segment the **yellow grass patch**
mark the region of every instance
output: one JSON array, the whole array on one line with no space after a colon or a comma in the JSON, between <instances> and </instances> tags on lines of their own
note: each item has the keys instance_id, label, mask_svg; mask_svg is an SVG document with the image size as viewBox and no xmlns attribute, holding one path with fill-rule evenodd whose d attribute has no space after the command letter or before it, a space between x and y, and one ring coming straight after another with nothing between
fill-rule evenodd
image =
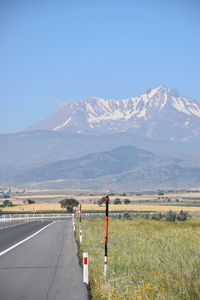
<instances>
[{"instance_id":1,"label":"yellow grass patch","mask_svg":"<svg viewBox=\"0 0 200 300\"><path fill-rule=\"evenodd\" d=\"M16 212L22 212L35 211L33 210L40 211L50 211L48 210L57 211L55 210L65 211L65 209L62 209L60 204L58 203L36 203L34 204L25 204L19 205L12 207L8 207L2 208L2 211L7 212L11 211Z\"/></svg>"},{"instance_id":2,"label":"yellow grass patch","mask_svg":"<svg viewBox=\"0 0 200 300\"><path fill-rule=\"evenodd\" d=\"M196 207L180 206L162 206L151 204L153 205L147 204L130 204L126 205L122 204L116 205L112 204L108 206L111 211L122 211L120 210L127 211L153 211L166 212L170 210L176 211L185 210L183 211L196 212L200 212L200 207ZM105 206L100 207L96 204L83 204L82 207L83 210L104 210L105 208Z\"/></svg>"},{"instance_id":3,"label":"yellow grass patch","mask_svg":"<svg viewBox=\"0 0 200 300\"><path fill-rule=\"evenodd\" d=\"M177 206L161 206L152 204L131 204L127 205L121 204L117 205L111 204L109 207L111 212L112 211L153 211L166 212L170 210L176 211L185 210L183 211L194 212L200 212L200 207ZM9 211L19 212L28 211L50 211L48 210L57 211L55 210L65 211L65 209L62 209L60 204L58 203L36 203L34 204L23 204L12 207L8 207L2 208L2 211L8 212ZM105 210L105 204L101 207L96 204L82 204L82 210L85 211L100 211Z\"/></svg>"}]
</instances>

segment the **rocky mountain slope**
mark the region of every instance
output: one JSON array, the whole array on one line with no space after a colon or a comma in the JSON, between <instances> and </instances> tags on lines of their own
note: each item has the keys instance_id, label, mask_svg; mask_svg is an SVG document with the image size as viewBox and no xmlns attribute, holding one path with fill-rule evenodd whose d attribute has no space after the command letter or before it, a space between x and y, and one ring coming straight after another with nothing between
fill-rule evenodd
<instances>
[{"instance_id":1,"label":"rocky mountain slope","mask_svg":"<svg viewBox=\"0 0 200 300\"><path fill-rule=\"evenodd\" d=\"M58 187L61 181L64 187L101 188L107 186L127 188L135 184L149 188L161 185L167 187L178 186L182 187L191 186L199 186L200 179L199 175L200 161L200 105L193 100L180 94L176 90L161 86L155 89L149 90L138 97L122 100L114 100L95 98L80 100L68 104L59 111L41 122L22 132L10 134L0 135L0 184L10 184L36 181L41 180L46 182L50 180L54 188ZM121 162L113 156L116 151L120 151L123 158ZM148 151L147 160L143 156L144 151ZM128 152L126 146L135 148ZM138 159L138 165L133 163ZM129 159L130 153L133 158Z\"/></svg>"},{"instance_id":2,"label":"rocky mountain slope","mask_svg":"<svg viewBox=\"0 0 200 300\"><path fill-rule=\"evenodd\" d=\"M156 139L171 141L185 141L189 139L200 135L200 104L189 98L180 94L177 90L168 88L164 86L148 90L143 94L137 97L121 100L106 99L93 97L85 100L79 100L66 105L56 113L27 130L50 130L58 132L72 132L82 134L96 134L127 132L132 133L136 135L148 137Z\"/></svg>"},{"instance_id":3,"label":"rocky mountain slope","mask_svg":"<svg viewBox=\"0 0 200 300\"><path fill-rule=\"evenodd\" d=\"M44 165L26 172L19 173L15 179L16 182L27 182L36 184L40 182L46 183L50 183L60 182L69 187L75 187L75 185L83 185L87 188L91 188L92 184L100 189L107 187L110 188L131 190L132 189L146 189L166 187L176 188L185 186L186 187L194 187L194 184L199 184L200 172L200 168L191 168L179 166L181 160L169 159L163 159L151 152L130 146L124 146L108 151L95 153L72 160L64 160Z\"/></svg>"}]
</instances>

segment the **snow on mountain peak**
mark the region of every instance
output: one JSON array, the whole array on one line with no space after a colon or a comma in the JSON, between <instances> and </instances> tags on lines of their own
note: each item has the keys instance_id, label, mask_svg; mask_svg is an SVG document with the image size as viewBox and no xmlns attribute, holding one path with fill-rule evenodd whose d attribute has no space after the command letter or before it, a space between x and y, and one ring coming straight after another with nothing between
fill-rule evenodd
<instances>
[{"instance_id":1,"label":"snow on mountain peak","mask_svg":"<svg viewBox=\"0 0 200 300\"><path fill-rule=\"evenodd\" d=\"M32 127L31 130L40 129L44 129L56 131L70 131L78 133L99 132L99 133L114 132L126 132L130 131L136 134L141 134L145 133L146 136L157 138L157 134L162 137L164 131L171 138L173 132L174 139L182 132L183 128L192 134L200 133L200 104L185 96L180 94L176 89L171 89L162 85L156 88L146 90L146 92L136 97L118 100L112 99L106 99L98 97L90 97L84 100L78 100L66 105L53 115Z\"/></svg>"}]
</instances>

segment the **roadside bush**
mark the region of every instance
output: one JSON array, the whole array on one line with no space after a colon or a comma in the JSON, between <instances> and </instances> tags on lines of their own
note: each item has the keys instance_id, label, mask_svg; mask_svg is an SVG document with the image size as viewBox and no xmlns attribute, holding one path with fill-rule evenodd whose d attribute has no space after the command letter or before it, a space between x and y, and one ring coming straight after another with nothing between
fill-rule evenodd
<instances>
[{"instance_id":1,"label":"roadside bush","mask_svg":"<svg viewBox=\"0 0 200 300\"><path fill-rule=\"evenodd\" d=\"M177 218L177 216L176 212L174 212L170 210L171 211L167 212L166 219L168 221L175 222Z\"/></svg>"},{"instance_id":2,"label":"roadside bush","mask_svg":"<svg viewBox=\"0 0 200 300\"><path fill-rule=\"evenodd\" d=\"M186 221L188 217L188 213L183 211L180 211L180 213L177 213L170 210L167 214L166 219L168 221L173 221L171 222L180 221Z\"/></svg>"},{"instance_id":3,"label":"roadside bush","mask_svg":"<svg viewBox=\"0 0 200 300\"><path fill-rule=\"evenodd\" d=\"M151 219L154 220L160 220L164 217L163 216L160 212L159 214L153 215L152 215Z\"/></svg>"},{"instance_id":4,"label":"roadside bush","mask_svg":"<svg viewBox=\"0 0 200 300\"><path fill-rule=\"evenodd\" d=\"M188 213L181 210L181 211L177 216L177 220L180 221L186 221L188 217Z\"/></svg>"},{"instance_id":5,"label":"roadside bush","mask_svg":"<svg viewBox=\"0 0 200 300\"><path fill-rule=\"evenodd\" d=\"M123 218L129 220L131 219L131 217L129 213L127 212L126 212L123 214Z\"/></svg>"},{"instance_id":6,"label":"roadside bush","mask_svg":"<svg viewBox=\"0 0 200 300\"><path fill-rule=\"evenodd\" d=\"M144 216L145 219L150 219L150 214L148 213L147 212Z\"/></svg>"}]
</instances>

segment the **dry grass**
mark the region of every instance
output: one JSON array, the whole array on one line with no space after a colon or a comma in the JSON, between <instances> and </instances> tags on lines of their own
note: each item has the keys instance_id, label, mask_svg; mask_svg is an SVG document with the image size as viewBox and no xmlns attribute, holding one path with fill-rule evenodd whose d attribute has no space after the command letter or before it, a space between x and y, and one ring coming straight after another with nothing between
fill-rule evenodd
<instances>
[{"instance_id":1,"label":"dry grass","mask_svg":"<svg viewBox=\"0 0 200 300\"><path fill-rule=\"evenodd\" d=\"M200 212L200 207L196 207L180 206L163 206L152 204L153 205L149 204L127 204L129 205L121 204L117 205L111 204L109 205L110 211L151 211L166 212L170 210L177 211L184 210L190 212ZM83 210L93 210L98 211L105 210L105 206L100 207L96 204L83 204L82 207Z\"/></svg>"},{"instance_id":2,"label":"dry grass","mask_svg":"<svg viewBox=\"0 0 200 300\"><path fill-rule=\"evenodd\" d=\"M53 195L47 195L49 194L45 195L41 195L37 194L39 195L25 195L15 196L16 199L22 199L24 200L28 198L29 199L33 199L42 198L40 199L45 198L43 199L50 198L55 198L59 197L58 198L62 197L63 198L67 196L65 195L55 195L57 194Z\"/></svg>"},{"instance_id":3,"label":"dry grass","mask_svg":"<svg viewBox=\"0 0 200 300\"><path fill-rule=\"evenodd\" d=\"M52 203L58 203L61 199L68 198L72 198L70 197L76 198L79 202L84 203L91 203L91 204L98 201L101 197L100 195L99 197L99 192L95 195L77 195L78 191L66 191L62 190L59 194L59 191L47 191L49 190L41 191L37 190L35 191L27 191L26 194L12 196L9 200L13 202L13 204L23 204L23 201L28 199L32 199L39 203L47 202ZM120 198L123 203L125 201L124 200L128 198L129 200L133 202L148 201L155 202L155 201L158 197L163 198L170 198L172 202L175 202L176 198L182 201L188 201L186 202L193 200L192 198L200 198L200 193L196 193L192 192L194 193L170 193L163 195L157 196L159 195L149 194L142 194L141 196L133 195L122 196L118 194L114 195L115 196L110 196L110 201L111 199L112 203L115 198ZM103 193L102 196L104 195Z\"/></svg>"},{"instance_id":4,"label":"dry grass","mask_svg":"<svg viewBox=\"0 0 200 300\"><path fill-rule=\"evenodd\" d=\"M143 204L145 205L137 204L131 204L127 205L121 204L117 205L111 204L110 207L110 211L151 211L166 212L170 210L177 211L175 212L182 210L190 212L196 212L196 213L200 212L200 207L182 206L161 206L152 204ZM34 211L32 210L41 211L56 211L61 210L59 211L64 211L61 207L59 203L37 203L33 204L24 204L18 205L11 207L6 207L1 209L1 210L6 212L11 211L17 212L26 211ZM103 211L105 210L105 206L100 207L96 204L82 204L82 210L85 211Z\"/></svg>"},{"instance_id":5,"label":"dry grass","mask_svg":"<svg viewBox=\"0 0 200 300\"><path fill-rule=\"evenodd\" d=\"M136 218L132 220L121 220L111 219L109 223L108 264L108 268L107 279L103 274L104 244L104 220L92 219L82 219L83 239L79 253L85 252L89 252L89 271L90 283L92 294L94 300L106 299L115 300L122 299L131 300L136 299L140 300L147 299L151 300L164 299L170 300L183 299L200 299L200 242L199 238L200 230L200 219L193 218L185 222L174 222L147 220L140 218Z\"/></svg>"},{"instance_id":6,"label":"dry grass","mask_svg":"<svg viewBox=\"0 0 200 300\"><path fill-rule=\"evenodd\" d=\"M65 211L65 209L61 209L61 205L58 203L37 203L33 204L24 204L11 207L6 207L1 209L2 211L7 212L11 211L16 212L26 212L30 211L31 212L35 210L38 211L56 211L60 210L61 211Z\"/></svg>"}]
</instances>

